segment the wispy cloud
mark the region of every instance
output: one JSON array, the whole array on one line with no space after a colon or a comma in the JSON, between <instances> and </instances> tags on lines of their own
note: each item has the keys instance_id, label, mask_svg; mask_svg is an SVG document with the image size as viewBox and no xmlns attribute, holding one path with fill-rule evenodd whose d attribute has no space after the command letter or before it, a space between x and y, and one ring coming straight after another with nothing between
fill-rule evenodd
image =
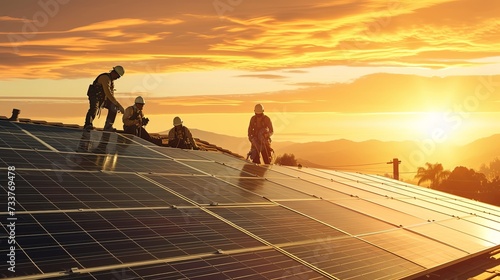
<instances>
[{"instance_id":1,"label":"wispy cloud","mask_svg":"<svg viewBox=\"0 0 500 280\"><path fill-rule=\"evenodd\" d=\"M19 18L8 16L0 16L0 22L18 21L22 22L26 22L28 20L24 18Z\"/></svg>"},{"instance_id":2,"label":"wispy cloud","mask_svg":"<svg viewBox=\"0 0 500 280\"><path fill-rule=\"evenodd\" d=\"M47 15L47 22L40 22L41 18L26 16L18 4L11 3L0 19L5 25L0 37L0 74L5 78L34 78L57 78L87 76L90 70L115 62L132 64L138 62L157 65L162 71L175 72L220 69L264 70L301 68L331 65L371 66L375 65L438 68L471 66L476 64L475 59L500 55L500 37L496 31L500 28L497 12L500 7L500 2L488 0L469 1L463 0L388 1L384 0L302 1L245 1L235 5L222 14L216 10L210 1L187 1L173 5L171 1L152 1L147 4L126 0L122 5L111 7L113 12L101 16L93 7L103 3L93 0L83 3L76 1L69 2L52 15ZM29 10L33 15L44 10L35 6ZM45 57L38 63L33 63L34 57ZM281 78L270 76L254 76L265 79Z\"/></svg>"},{"instance_id":3,"label":"wispy cloud","mask_svg":"<svg viewBox=\"0 0 500 280\"><path fill-rule=\"evenodd\" d=\"M247 75L239 75L236 77L247 78L251 78L268 79L272 79L270 80L277 79L284 79L288 77L280 75L264 74L249 74Z\"/></svg>"}]
</instances>

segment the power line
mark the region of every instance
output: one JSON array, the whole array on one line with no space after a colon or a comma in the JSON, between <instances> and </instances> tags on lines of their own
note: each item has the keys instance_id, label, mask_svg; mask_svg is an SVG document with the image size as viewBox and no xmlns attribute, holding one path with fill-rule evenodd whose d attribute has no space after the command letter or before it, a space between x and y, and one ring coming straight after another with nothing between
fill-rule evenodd
<instances>
[{"instance_id":1,"label":"power line","mask_svg":"<svg viewBox=\"0 0 500 280\"><path fill-rule=\"evenodd\" d=\"M330 168L334 168L351 167L364 166L375 165L386 164L386 162L381 162L383 163L371 163L361 164L349 165L333 166L327 166Z\"/></svg>"}]
</instances>

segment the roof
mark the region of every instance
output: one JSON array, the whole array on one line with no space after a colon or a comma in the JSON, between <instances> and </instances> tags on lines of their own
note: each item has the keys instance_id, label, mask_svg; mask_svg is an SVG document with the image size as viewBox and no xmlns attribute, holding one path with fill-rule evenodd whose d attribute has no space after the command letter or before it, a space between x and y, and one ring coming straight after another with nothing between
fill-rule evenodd
<instances>
[{"instance_id":1,"label":"roof","mask_svg":"<svg viewBox=\"0 0 500 280\"><path fill-rule=\"evenodd\" d=\"M288 279L426 279L439 275L450 275L449 279L463 279L465 262L486 265L490 276L498 269L498 260L488 258L494 251L500 249L500 208L490 205L375 175L307 168L255 165L240 158L217 151L196 151L159 147L134 136L100 131L86 132L76 127L19 122L0 121L0 167L4 175L0 179L5 205L10 201L11 209L4 207L2 214L3 240L16 240L11 249L6 242L0 243L1 254L8 257L16 263L0 262L0 275L17 279ZM91 148L82 153L81 146Z\"/></svg>"},{"instance_id":2,"label":"roof","mask_svg":"<svg viewBox=\"0 0 500 280\"><path fill-rule=\"evenodd\" d=\"M233 156L240 158L244 158L243 156L221 147L204 140L194 137L193 139L195 140L197 145L203 150L208 151L217 151ZM18 118L17 122L18 121L22 123L27 123L44 125L62 127L83 129L83 126L76 124L67 124L60 122L48 122L44 120L33 120L29 118ZM168 135L157 133L150 133L150 136L160 138L165 145L168 143ZM9 118L5 116L0 116L0 120L9 120ZM123 133L123 130L117 130L118 133ZM102 129L96 128L97 131L102 131Z\"/></svg>"}]
</instances>

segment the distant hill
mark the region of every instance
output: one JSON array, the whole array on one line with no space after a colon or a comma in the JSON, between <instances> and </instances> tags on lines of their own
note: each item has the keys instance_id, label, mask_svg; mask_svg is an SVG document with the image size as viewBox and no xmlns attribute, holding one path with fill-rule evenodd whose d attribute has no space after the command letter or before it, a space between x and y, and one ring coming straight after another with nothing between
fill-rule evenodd
<instances>
[{"instance_id":1,"label":"distant hill","mask_svg":"<svg viewBox=\"0 0 500 280\"><path fill-rule=\"evenodd\" d=\"M412 141L386 141L372 140L359 142L343 139L321 142L298 143L290 142L273 142L272 146L278 156L287 153L293 154L303 166L379 174L392 174L392 167L388 162L397 157L402 161L400 169L401 177L413 178L418 167L424 166L426 162L437 163L442 163L445 169L453 170L457 166L464 166L478 170L481 164L489 163L496 157L500 157L500 134L496 134L489 137L479 139L463 146L446 146L428 142L421 143ZM245 157L251 146L245 137L236 137L213 133L197 129L191 129L193 136L229 150Z\"/></svg>"},{"instance_id":2,"label":"distant hill","mask_svg":"<svg viewBox=\"0 0 500 280\"><path fill-rule=\"evenodd\" d=\"M488 164L496 158L500 158L500 134L496 134L491 136L479 139L468 144L463 146L459 147L456 151L459 156L455 164L456 165L461 165L478 170L482 164Z\"/></svg>"},{"instance_id":3,"label":"distant hill","mask_svg":"<svg viewBox=\"0 0 500 280\"><path fill-rule=\"evenodd\" d=\"M237 137L220 134L215 133L197 129L194 128L190 128L191 133L192 133L194 138L197 138L202 140L207 141L212 144L229 150L245 157L248 152L249 152L250 148L250 143L247 138L243 137ZM292 142L282 142L283 145L288 145L293 144ZM168 134L168 130L163 132L160 132L160 134Z\"/></svg>"}]
</instances>

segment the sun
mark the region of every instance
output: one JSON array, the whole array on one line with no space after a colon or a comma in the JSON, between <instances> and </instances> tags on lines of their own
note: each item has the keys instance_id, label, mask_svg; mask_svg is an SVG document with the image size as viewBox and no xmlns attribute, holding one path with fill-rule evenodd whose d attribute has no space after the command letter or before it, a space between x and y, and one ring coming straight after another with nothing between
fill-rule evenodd
<instances>
[{"instance_id":1,"label":"sun","mask_svg":"<svg viewBox=\"0 0 500 280\"><path fill-rule=\"evenodd\" d=\"M422 135L422 137L430 138L431 139L438 143L444 142L448 140L453 136L457 129L457 122L456 118L448 112L422 112L417 114L418 119L414 128L417 130L418 134Z\"/></svg>"}]
</instances>

